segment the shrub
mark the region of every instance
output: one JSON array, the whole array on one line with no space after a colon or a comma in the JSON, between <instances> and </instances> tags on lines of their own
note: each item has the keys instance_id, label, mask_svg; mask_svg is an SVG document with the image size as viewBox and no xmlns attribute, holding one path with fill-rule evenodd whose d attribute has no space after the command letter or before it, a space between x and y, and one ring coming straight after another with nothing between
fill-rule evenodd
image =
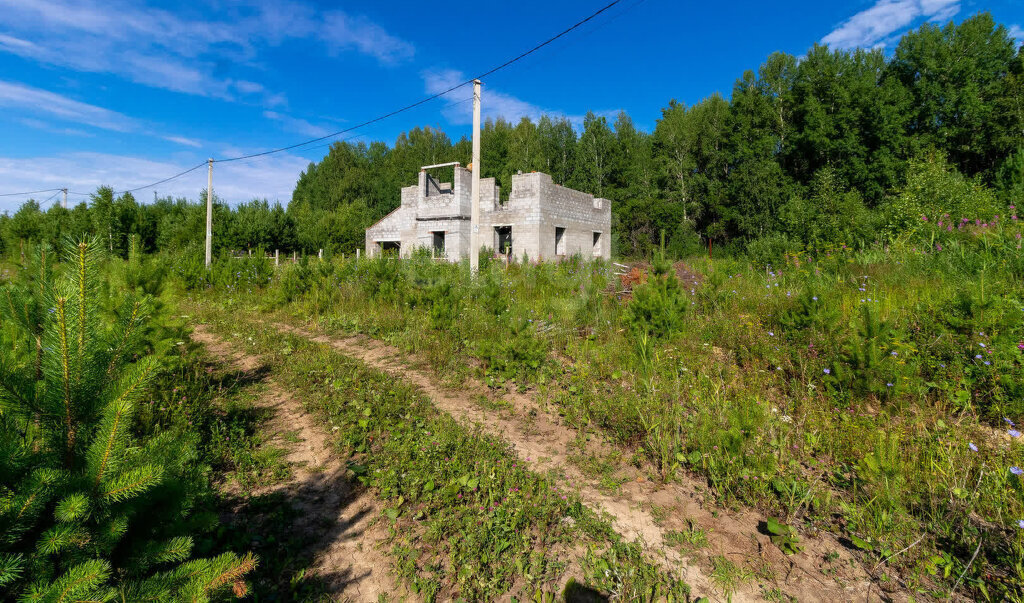
<instances>
[{"instance_id":1,"label":"shrub","mask_svg":"<svg viewBox=\"0 0 1024 603\"><path fill-rule=\"evenodd\" d=\"M633 296L625 310L625 321L633 335L647 334L656 338L670 337L681 329L683 318L690 302L686 297L678 280L664 254L660 253L655 259L650 278L633 290Z\"/></svg>"},{"instance_id":2,"label":"shrub","mask_svg":"<svg viewBox=\"0 0 1024 603\"><path fill-rule=\"evenodd\" d=\"M826 300L812 289L805 289L797 298L792 306L784 310L779 320L779 324L787 333L795 336L804 331L809 330L826 333L831 333L839 328L840 313L835 304Z\"/></svg>"},{"instance_id":3,"label":"shrub","mask_svg":"<svg viewBox=\"0 0 1024 603\"><path fill-rule=\"evenodd\" d=\"M824 168L815 174L811 187L811 198L793 197L781 207L782 220L791 239L801 241L807 248L820 250L842 245L860 249L874 239L874 232L872 215L863 204L860 194L855 191L844 190L836 171L830 168Z\"/></svg>"},{"instance_id":4,"label":"shrub","mask_svg":"<svg viewBox=\"0 0 1024 603\"><path fill-rule=\"evenodd\" d=\"M856 332L847 339L841 363L837 364L835 379L854 393L861 395L872 394L883 397L888 394L889 385L898 382L892 360L898 353L893 346L894 333L889 324L879 319L876 311L870 305L862 305L860 311L860 323Z\"/></svg>"},{"instance_id":5,"label":"shrub","mask_svg":"<svg viewBox=\"0 0 1024 603\"><path fill-rule=\"evenodd\" d=\"M746 249L746 254L754 265L761 267L773 265L780 265L785 257L800 250L802 246L798 240L791 239L787 235L780 233L773 233L757 239L749 243Z\"/></svg>"},{"instance_id":6,"label":"shrub","mask_svg":"<svg viewBox=\"0 0 1024 603\"><path fill-rule=\"evenodd\" d=\"M997 174L996 183L1000 197L1006 205L1024 204L1024 146L1020 146L1017 150L1008 157Z\"/></svg>"},{"instance_id":7,"label":"shrub","mask_svg":"<svg viewBox=\"0 0 1024 603\"><path fill-rule=\"evenodd\" d=\"M891 240L911 238L927 224L943 218L957 222L965 218L969 220L981 219L986 222L999 212L997 203L992 190L961 174L947 162L945 156L935 150L911 161L908 168L906 184L896 197L890 200L883 208L884 230Z\"/></svg>"},{"instance_id":8,"label":"shrub","mask_svg":"<svg viewBox=\"0 0 1024 603\"><path fill-rule=\"evenodd\" d=\"M383 302L395 302L401 299L405 287L404 276L401 270L401 263L394 258L381 255L377 257L359 262L358 267L358 279L363 292L370 298L376 298Z\"/></svg>"},{"instance_id":9,"label":"shrub","mask_svg":"<svg viewBox=\"0 0 1024 603\"><path fill-rule=\"evenodd\" d=\"M192 467L196 458L196 438L169 430L150 437L135 433L132 425L139 398L160 370L160 356L146 354L133 361L148 318L147 298L126 295L116 327L108 330L100 317L95 270L100 249L94 242L68 246L68 276L31 283L45 292L40 346L31 324L4 315L12 345L4 347L0 361L0 597L37 601L78 600L208 600L211 594L232 586L239 595L245 593L244 575L255 566L254 558L227 554L211 559L189 559L194 544L187 519L193 502ZM37 294L15 284L7 286L7 299L33 297Z\"/></svg>"},{"instance_id":10,"label":"shrub","mask_svg":"<svg viewBox=\"0 0 1024 603\"><path fill-rule=\"evenodd\" d=\"M278 268L276 293L278 301L284 303L290 302L304 294L312 287L315 280L308 258L304 257L298 263L285 265Z\"/></svg>"},{"instance_id":11,"label":"shrub","mask_svg":"<svg viewBox=\"0 0 1024 603\"><path fill-rule=\"evenodd\" d=\"M521 320L513 323L507 336L497 340L489 339L479 341L478 354L486 364L486 372L489 377L495 377L501 380L508 379L515 380L521 385L537 380L542 374L547 363L548 346L545 341L533 335L532 323L527 320Z\"/></svg>"}]
</instances>

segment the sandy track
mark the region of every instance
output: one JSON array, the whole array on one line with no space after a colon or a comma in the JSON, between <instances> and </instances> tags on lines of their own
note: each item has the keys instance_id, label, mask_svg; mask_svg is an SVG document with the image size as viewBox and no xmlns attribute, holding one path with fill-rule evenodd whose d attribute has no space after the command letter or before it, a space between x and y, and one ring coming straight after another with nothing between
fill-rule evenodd
<instances>
[{"instance_id":1,"label":"sandy track","mask_svg":"<svg viewBox=\"0 0 1024 603\"><path fill-rule=\"evenodd\" d=\"M512 402L514 413L484 410L477 401L480 395L490 396L489 388L472 380L462 389L445 388L433 372L418 368L418 359L384 343L364 336L331 337L285 323L274 323L275 329L333 347L336 351L384 371L420 388L438 407L464 424L477 424L488 433L503 438L537 471L554 470L565 477L569 485L578 491L585 505L611 519L617 531L628 539L642 542L651 559L684 578L692 586L694 595L725 601L724 595L711 579L711 558L718 555L735 563L761 569L756 578L740 586L732 601L762 600L761 586L776 588L800 601L885 601L906 598L883 593L844 546L829 534L803 539L804 553L786 557L763 532L764 517L751 511L729 512L703 503L706 487L696 479L667 484L651 484L634 471L613 496L601 488L597 480L584 475L570 459L573 449L578 451L577 432L543 410L531 396L505 392L501 399ZM688 529L690 522L706 531L710 546L686 558L665 542L668 531ZM585 454L604 455L611 449L597 442L587 442ZM831 552L840 556L829 562L824 559Z\"/></svg>"},{"instance_id":2,"label":"sandy track","mask_svg":"<svg viewBox=\"0 0 1024 603\"><path fill-rule=\"evenodd\" d=\"M324 582L333 598L343 601L377 601L379 596L401 594L406 600L411 597L389 572L390 560L378 549L387 540L387 529L377 521L383 508L378 500L364 489L356 487L345 477L346 467L332 449L329 437L313 416L306 412L302 404L271 379L267 379L267 393L256 401L256 405L272 412L271 419L263 427L271 436L270 441L288 451L285 458L292 470L289 479L255 493L284 492L300 517L293 528L302 534L315 561L314 570ZM217 336L203 325L196 325L192 337L196 341L202 343L215 358L239 371L253 373L263 364L260 358L243 352Z\"/></svg>"}]
</instances>

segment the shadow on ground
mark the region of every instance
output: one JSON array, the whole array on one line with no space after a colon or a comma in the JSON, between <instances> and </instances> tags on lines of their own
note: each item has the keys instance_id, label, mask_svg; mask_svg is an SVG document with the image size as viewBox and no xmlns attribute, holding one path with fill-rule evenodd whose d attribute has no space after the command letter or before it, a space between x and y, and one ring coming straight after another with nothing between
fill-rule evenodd
<instances>
[{"instance_id":1,"label":"shadow on ground","mask_svg":"<svg viewBox=\"0 0 1024 603\"><path fill-rule=\"evenodd\" d=\"M369 574L356 575L346 563L336 563L337 569L312 571L315 561L337 540L358 538L362 533L353 526L370 511L364 511L351 515L345 512L355 499L354 495L361 486L345 478L344 472L304 472L300 480L247 489L234 484L221 489L217 506L220 510L219 522L210 537L200 544L197 552L231 550L240 552L251 551L259 556L259 565L249 576L252 601L325 601L338 598L361 600L358 583ZM250 370L230 370L221 374L213 383L225 397L252 395L256 386L269 384L270 367L261 365ZM235 428L232 433L245 433L244 437L252 437L275 416L274 408L237 405L225 409L224 421ZM237 465L217 468L223 470L237 469ZM225 461L226 465L239 462L235 459ZM345 521L337 520L344 514Z\"/></svg>"}]
</instances>

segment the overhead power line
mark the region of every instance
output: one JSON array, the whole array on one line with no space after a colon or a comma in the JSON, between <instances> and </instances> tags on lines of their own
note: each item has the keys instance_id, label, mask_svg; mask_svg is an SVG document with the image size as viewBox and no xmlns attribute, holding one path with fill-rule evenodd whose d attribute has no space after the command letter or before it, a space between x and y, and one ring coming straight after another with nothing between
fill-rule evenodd
<instances>
[{"instance_id":1,"label":"overhead power line","mask_svg":"<svg viewBox=\"0 0 1024 603\"><path fill-rule=\"evenodd\" d=\"M224 163L256 158L295 149L333 138L386 119L420 106L473 83L474 80L485 78L531 55L591 21L622 2L622 0L614 0L598 10L555 35L497 66L439 92L389 112L341 130L294 144L257 153L222 159L212 159L216 163ZM167 178L140 186L114 193L119 194L130 193L149 188L174 180L207 165L207 160ZM47 189L45 190L17 193L0 194L0 197L25 195L63 190L61 189Z\"/></svg>"},{"instance_id":2,"label":"overhead power line","mask_svg":"<svg viewBox=\"0 0 1024 603\"><path fill-rule=\"evenodd\" d=\"M162 180L138 187L114 193L118 195L122 194L131 193L148 188L150 188L178 178L207 165L207 161L205 161L190 168Z\"/></svg>"},{"instance_id":3,"label":"overhead power line","mask_svg":"<svg viewBox=\"0 0 1024 603\"><path fill-rule=\"evenodd\" d=\"M297 148L338 136L359 128L378 122L409 110L446 95L456 90L471 84L477 79L482 79L503 69L545 47L592 20L621 2L623 0L614 0L597 11L554 36L509 60L493 68L450 87L447 89L395 110L344 129L322 136L291 145L257 153L224 159L215 159L215 162L230 162L273 154Z\"/></svg>"},{"instance_id":4,"label":"overhead power line","mask_svg":"<svg viewBox=\"0 0 1024 603\"><path fill-rule=\"evenodd\" d=\"M47 189L15 193L8 193L0 194L0 197L16 196L20 196L36 194L64 190L60 188L56 188L54 189Z\"/></svg>"}]
</instances>

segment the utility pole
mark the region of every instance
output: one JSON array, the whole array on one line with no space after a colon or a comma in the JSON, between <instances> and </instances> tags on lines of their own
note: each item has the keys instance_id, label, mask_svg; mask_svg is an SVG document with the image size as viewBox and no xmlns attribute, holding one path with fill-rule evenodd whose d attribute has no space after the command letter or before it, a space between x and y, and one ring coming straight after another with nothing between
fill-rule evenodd
<instances>
[{"instance_id":1,"label":"utility pole","mask_svg":"<svg viewBox=\"0 0 1024 603\"><path fill-rule=\"evenodd\" d=\"M213 158L208 158L208 180L206 214L206 227L205 250L205 265L208 270L211 267L212 261L212 182Z\"/></svg>"},{"instance_id":2,"label":"utility pole","mask_svg":"<svg viewBox=\"0 0 1024 603\"><path fill-rule=\"evenodd\" d=\"M62 190L63 196L62 203L62 207L63 209L67 209L67 201L68 189L64 188L60 190Z\"/></svg>"},{"instance_id":3,"label":"utility pole","mask_svg":"<svg viewBox=\"0 0 1024 603\"><path fill-rule=\"evenodd\" d=\"M473 120L472 145L471 211L470 267L473 278L478 274L479 262L480 235L479 231L480 213L480 189L481 161L480 126L481 116L481 81L477 78L473 83Z\"/></svg>"}]
</instances>

